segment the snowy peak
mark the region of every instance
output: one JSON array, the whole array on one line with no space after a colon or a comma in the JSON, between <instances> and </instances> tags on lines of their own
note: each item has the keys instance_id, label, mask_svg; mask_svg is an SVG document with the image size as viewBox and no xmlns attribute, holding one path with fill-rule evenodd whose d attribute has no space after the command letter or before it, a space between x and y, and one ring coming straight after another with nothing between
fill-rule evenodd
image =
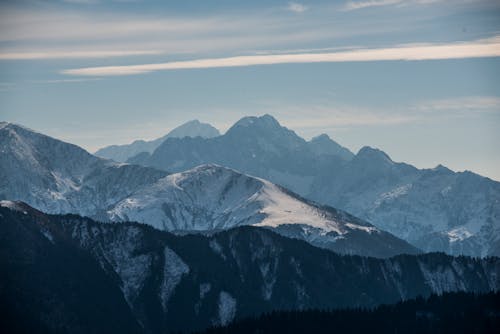
<instances>
[{"instance_id":1,"label":"snowy peak","mask_svg":"<svg viewBox=\"0 0 500 334\"><path fill-rule=\"evenodd\" d=\"M247 148L255 145L264 151L269 152L273 152L280 154L292 150L296 150L306 145L306 141L300 137L294 132L285 127L281 126L279 122L273 117L267 114L259 117L252 116L242 118L229 129L223 137L232 142L236 142Z\"/></svg>"},{"instance_id":2,"label":"snowy peak","mask_svg":"<svg viewBox=\"0 0 500 334\"><path fill-rule=\"evenodd\" d=\"M327 134L322 134L311 139L308 143L308 145L313 152L317 155L335 155L339 157L344 160L349 160L353 158L354 154L346 148L341 146L330 138Z\"/></svg>"},{"instance_id":3,"label":"snowy peak","mask_svg":"<svg viewBox=\"0 0 500 334\"><path fill-rule=\"evenodd\" d=\"M361 148L355 157L356 161L364 163L375 163L389 165L395 164L392 160L386 153L381 150L367 146Z\"/></svg>"},{"instance_id":4,"label":"snowy peak","mask_svg":"<svg viewBox=\"0 0 500 334\"><path fill-rule=\"evenodd\" d=\"M10 160L10 165L5 161L0 167L4 166L12 168L35 168L34 172L39 171L43 168L53 168L61 170L74 169L78 171L85 167L81 164L95 163L99 159L78 146L61 141L22 126L11 123L6 123L0 130L0 141L1 153L5 156L4 160ZM18 161L19 165L15 166L11 165L14 161ZM18 170L19 171L13 175L17 175L22 171Z\"/></svg>"},{"instance_id":5,"label":"snowy peak","mask_svg":"<svg viewBox=\"0 0 500 334\"><path fill-rule=\"evenodd\" d=\"M235 127L248 127L252 126L261 127L265 127L269 129L278 129L282 126L280 124L275 118L268 114L259 117L255 116L250 116L244 117L238 121L232 126Z\"/></svg>"},{"instance_id":6,"label":"snowy peak","mask_svg":"<svg viewBox=\"0 0 500 334\"><path fill-rule=\"evenodd\" d=\"M163 139L170 138L198 137L207 138L211 138L216 137L220 135L219 131L211 125L207 123L202 123L196 119L191 121L187 122L169 132Z\"/></svg>"},{"instance_id":7,"label":"snowy peak","mask_svg":"<svg viewBox=\"0 0 500 334\"><path fill-rule=\"evenodd\" d=\"M367 223L345 213L329 208L324 208L308 202L268 181L243 174L231 169L212 164L199 166L187 171L170 175L160 180L151 187L145 188L124 199L107 212L109 219L115 221L125 221L130 220L152 225L156 228L171 231L213 231L245 225L250 225L275 229L278 233L306 240L326 248L335 249L338 239L355 240L371 239L371 245L365 248L362 241L351 241L356 245L355 252L367 255L393 255L406 252L417 252L413 247ZM386 246L390 248L387 254Z\"/></svg>"},{"instance_id":8,"label":"snowy peak","mask_svg":"<svg viewBox=\"0 0 500 334\"><path fill-rule=\"evenodd\" d=\"M327 143L333 141L327 134L323 133L324 134L321 134L312 138L311 141L311 142L316 143Z\"/></svg>"},{"instance_id":9,"label":"snowy peak","mask_svg":"<svg viewBox=\"0 0 500 334\"><path fill-rule=\"evenodd\" d=\"M115 208L109 212L112 219L125 220L129 218L150 224L154 221L165 223L157 227L169 230L208 230L214 228L229 228L241 225L277 226L285 224L304 224L320 228L328 232L334 230L341 234L341 228L334 222L325 218L328 214L288 193L270 182L243 174L231 169L212 164L206 164L181 173L172 174L160 180L152 188L140 192L118 204ZM169 213L176 212L180 215L174 219L157 210L159 208L170 207ZM193 215L193 212L204 212L202 217ZM186 214L179 212L180 207L190 212ZM153 220L149 213L155 215Z\"/></svg>"},{"instance_id":10,"label":"snowy peak","mask_svg":"<svg viewBox=\"0 0 500 334\"><path fill-rule=\"evenodd\" d=\"M151 141L137 140L130 144L122 145L113 145L102 148L95 152L97 156L113 160L120 162L124 162L137 155L144 152L151 153L169 138L201 137L206 139L216 137L220 135L219 131L214 127L207 123L203 123L197 120L192 120L181 125L173 129L166 135L160 138Z\"/></svg>"},{"instance_id":11,"label":"snowy peak","mask_svg":"<svg viewBox=\"0 0 500 334\"><path fill-rule=\"evenodd\" d=\"M254 116L250 116L244 117L235 123L227 132L227 134L236 134L243 133L247 134L251 131L256 131L256 133L260 134L264 133L275 134L283 132L292 132L284 127L273 117L270 115L266 114L260 117Z\"/></svg>"},{"instance_id":12,"label":"snowy peak","mask_svg":"<svg viewBox=\"0 0 500 334\"><path fill-rule=\"evenodd\" d=\"M444 166L440 164L430 170L433 173L443 175L450 175L454 173L454 172L445 166Z\"/></svg>"}]
</instances>

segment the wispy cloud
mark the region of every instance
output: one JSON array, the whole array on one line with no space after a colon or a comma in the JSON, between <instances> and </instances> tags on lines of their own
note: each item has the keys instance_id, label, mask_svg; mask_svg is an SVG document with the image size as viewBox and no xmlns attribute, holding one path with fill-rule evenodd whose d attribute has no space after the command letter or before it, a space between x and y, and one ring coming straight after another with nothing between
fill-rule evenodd
<instances>
[{"instance_id":1,"label":"wispy cloud","mask_svg":"<svg viewBox=\"0 0 500 334\"><path fill-rule=\"evenodd\" d=\"M401 45L388 48L370 49L361 49L348 51L328 53L313 53L266 55L239 56L235 57L202 59L151 64L93 67L63 70L62 74L88 76L109 76L142 74L157 71L189 69L236 67L293 63L349 62L388 61L406 61L429 60L454 59L489 57L500 57L500 35L493 38L472 41L443 44L421 44Z\"/></svg>"},{"instance_id":2,"label":"wispy cloud","mask_svg":"<svg viewBox=\"0 0 500 334\"><path fill-rule=\"evenodd\" d=\"M368 1L351 1L347 2L343 8L344 10L348 11L362 9L370 7L376 7L392 5L399 4L403 2L403 0L370 0Z\"/></svg>"},{"instance_id":3,"label":"wispy cloud","mask_svg":"<svg viewBox=\"0 0 500 334\"><path fill-rule=\"evenodd\" d=\"M191 33L210 32L216 32L226 29L236 28L249 25L248 21L239 22L230 18L218 17L185 18L171 17L144 16L128 14L116 15L109 13L96 13L90 14L85 12L63 11L56 12L38 11L32 11L17 9L6 9L0 12L0 41L17 41L42 39L47 41L84 39L99 40L122 38L129 39L135 36L143 36L147 34L152 34L157 37L167 33L181 33L186 36Z\"/></svg>"},{"instance_id":4,"label":"wispy cloud","mask_svg":"<svg viewBox=\"0 0 500 334\"><path fill-rule=\"evenodd\" d=\"M428 113L433 112L462 112L466 113L475 112L500 112L500 98L493 96L467 96L465 97L460 97L444 99L433 100L420 103L415 109Z\"/></svg>"},{"instance_id":5,"label":"wispy cloud","mask_svg":"<svg viewBox=\"0 0 500 334\"><path fill-rule=\"evenodd\" d=\"M372 7L395 6L418 5L427 5L447 1L445 0L364 0L360 1L349 1L344 5L342 9L346 11L358 10ZM460 2L464 2L479 1L477 0L454 0L455 3Z\"/></svg>"},{"instance_id":6,"label":"wispy cloud","mask_svg":"<svg viewBox=\"0 0 500 334\"><path fill-rule=\"evenodd\" d=\"M31 81L31 83L40 84L50 84L69 83L77 83L93 81L98 81L103 80L100 78L79 78L75 79L59 79L41 80L37 80Z\"/></svg>"},{"instance_id":7,"label":"wispy cloud","mask_svg":"<svg viewBox=\"0 0 500 334\"><path fill-rule=\"evenodd\" d=\"M298 13L302 13L309 9L308 8L308 7L302 4L295 2L289 2L288 5L287 9L292 12Z\"/></svg>"},{"instance_id":8,"label":"wispy cloud","mask_svg":"<svg viewBox=\"0 0 500 334\"><path fill-rule=\"evenodd\" d=\"M96 58L103 58L122 57L146 55L155 55L163 53L162 51L154 50L139 50L135 51L127 50L98 50L90 51L86 50L74 51L66 51L51 50L47 51L16 52L8 52L0 53L0 60L23 60L46 59L73 59Z\"/></svg>"}]
</instances>

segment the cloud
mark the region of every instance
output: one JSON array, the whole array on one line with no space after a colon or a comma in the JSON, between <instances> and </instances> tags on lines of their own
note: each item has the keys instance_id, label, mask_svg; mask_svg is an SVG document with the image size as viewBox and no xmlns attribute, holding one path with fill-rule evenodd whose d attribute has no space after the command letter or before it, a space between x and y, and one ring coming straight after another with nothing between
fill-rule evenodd
<instances>
[{"instance_id":1,"label":"cloud","mask_svg":"<svg viewBox=\"0 0 500 334\"><path fill-rule=\"evenodd\" d=\"M368 0L364 1L349 1L341 8L345 11L349 11L362 9L372 7L378 7L395 5L397 6L401 6L414 4L419 5L426 5L446 1L444 0ZM472 1L470 0L463 0L466 1ZM459 2L459 0L454 1Z\"/></svg>"},{"instance_id":2,"label":"cloud","mask_svg":"<svg viewBox=\"0 0 500 334\"><path fill-rule=\"evenodd\" d=\"M61 10L52 12L41 10L32 10L16 8L3 8L0 4L0 53L3 59L25 59L83 57L104 57L113 56L110 50L119 55L121 50L151 50L171 54L220 53L229 52L233 54L258 49L287 46L359 34L368 30L372 34L375 29L353 24L345 29L326 29L319 23L310 24L303 21L298 22L295 17L274 12L266 14L258 13L205 15L189 16L168 16L151 14L114 13L107 11L92 13L88 10L75 11Z\"/></svg>"},{"instance_id":3,"label":"cloud","mask_svg":"<svg viewBox=\"0 0 500 334\"><path fill-rule=\"evenodd\" d=\"M417 110L428 113L435 112L464 112L468 113L473 112L500 112L500 97L490 96L468 96L466 97L460 97L427 101L419 104L416 108Z\"/></svg>"},{"instance_id":4,"label":"cloud","mask_svg":"<svg viewBox=\"0 0 500 334\"><path fill-rule=\"evenodd\" d=\"M299 3L293 2L289 2L288 5L287 10L291 11L292 12L298 13L302 13L309 9L308 8L308 7Z\"/></svg>"},{"instance_id":5,"label":"cloud","mask_svg":"<svg viewBox=\"0 0 500 334\"><path fill-rule=\"evenodd\" d=\"M348 62L391 61L408 61L454 59L489 57L500 57L500 35L493 38L464 42L459 42L444 44L417 44L401 45L388 48L368 49L361 49L329 53L311 53L289 54L257 55L229 57L225 58L212 58L161 63L133 65L92 67L63 70L62 74L88 76L109 76L142 74L157 71L191 69L237 67L280 64L303 63Z\"/></svg>"},{"instance_id":6,"label":"cloud","mask_svg":"<svg viewBox=\"0 0 500 334\"><path fill-rule=\"evenodd\" d=\"M362 9L370 7L375 7L386 6L391 5L400 4L404 1L402 0L372 0L368 1L350 1L346 3L343 9L347 11Z\"/></svg>"},{"instance_id":7,"label":"cloud","mask_svg":"<svg viewBox=\"0 0 500 334\"><path fill-rule=\"evenodd\" d=\"M98 81L103 80L100 78L80 78L76 79L59 79L45 80L41 80L31 81L31 83L40 84L49 84L68 83L77 83L93 81Z\"/></svg>"},{"instance_id":8,"label":"cloud","mask_svg":"<svg viewBox=\"0 0 500 334\"><path fill-rule=\"evenodd\" d=\"M95 58L128 57L126 56L157 55L163 53L163 52L156 50L139 50L135 51L115 50L98 50L88 51L90 50L70 51L51 50L47 51L14 52L4 52L0 53L0 60L23 60L46 59L72 59Z\"/></svg>"},{"instance_id":9,"label":"cloud","mask_svg":"<svg viewBox=\"0 0 500 334\"><path fill-rule=\"evenodd\" d=\"M247 30L255 25L257 18L222 16L198 16L194 17L176 16L146 15L126 13L95 12L80 10L58 10L53 12L45 10L33 10L5 7L0 7L0 42L16 42L40 40L49 41L66 41L73 42L78 39L91 40L123 39L128 40L133 37L163 37L167 34L187 36L194 34L218 33L236 30ZM260 18L261 25L267 26L271 21L270 19L264 20Z\"/></svg>"}]
</instances>

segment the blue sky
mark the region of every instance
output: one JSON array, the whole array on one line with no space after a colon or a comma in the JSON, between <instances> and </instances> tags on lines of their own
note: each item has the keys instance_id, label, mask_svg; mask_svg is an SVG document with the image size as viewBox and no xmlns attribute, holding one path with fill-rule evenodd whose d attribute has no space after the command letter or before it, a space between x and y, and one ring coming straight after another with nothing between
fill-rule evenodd
<instances>
[{"instance_id":1,"label":"blue sky","mask_svg":"<svg viewBox=\"0 0 500 334\"><path fill-rule=\"evenodd\" d=\"M324 1L122 1L89 0L52 1L0 1L0 119L15 122L79 145L91 151L103 146L159 137L181 123L193 119L209 122L223 131L242 116L271 113L283 124L308 139L323 132L355 152L364 145L381 148L395 160L408 162L420 167L433 167L441 163L455 170L471 170L500 181L500 3L488 0L390 0Z\"/></svg>"}]
</instances>

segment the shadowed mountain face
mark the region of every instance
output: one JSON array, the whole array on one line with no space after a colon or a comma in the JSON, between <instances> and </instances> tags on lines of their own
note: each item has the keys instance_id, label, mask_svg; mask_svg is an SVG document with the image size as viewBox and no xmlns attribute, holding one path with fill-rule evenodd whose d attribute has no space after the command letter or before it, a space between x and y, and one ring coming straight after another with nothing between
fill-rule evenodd
<instances>
[{"instance_id":1,"label":"shadowed mountain face","mask_svg":"<svg viewBox=\"0 0 500 334\"><path fill-rule=\"evenodd\" d=\"M202 123L197 120L193 120L179 126L171 131L166 135L160 138L151 141L137 140L130 144L122 145L113 145L102 148L95 152L95 155L104 158L120 162L124 162L128 159L142 152L151 153L168 138L178 138L191 137L212 138L220 135L219 131L208 123Z\"/></svg>"},{"instance_id":2,"label":"shadowed mountain face","mask_svg":"<svg viewBox=\"0 0 500 334\"><path fill-rule=\"evenodd\" d=\"M264 178L289 189L308 199L344 210L369 221L375 225L396 235L427 251L443 251L452 254L463 254L477 256L500 255L500 183L469 172L456 173L442 166L420 170L408 164L393 162L385 152L368 147L362 148L355 156L325 136L307 142L291 131L283 127L270 115L259 117L246 117L239 121L225 135L210 139L194 138L168 139L152 153L144 153L131 158L131 162L174 172L185 170L204 163L214 163L236 169L249 174Z\"/></svg>"},{"instance_id":3,"label":"shadowed mountain face","mask_svg":"<svg viewBox=\"0 0 500 334\"><path fill-rule=\"evenodd\" d=\"M234 319L273 310L364 306L368 307L415 297L452 291L485 292L500 289L500 263L498 258L477 259L462 257L454 258L443 254L405 255L383 260L356 256L343 256L310 245L304 242L280 236L266 229L251 227L240 227L208 236L196 235L178 236L136 223L108 224L73 215L60 216L44 214L22 203L3 201L0 207L0 263L2 278L0 289L2 308L10 317L0 320L5 326L14 324L23 329L43 328L48 331L101 332L113 327L126 332L159 333L168 330L188 330L199 329L215 324L226 324Z\"/></svg>"},{"instance_id":4,"label":"shadowed mountain face","mask_svg":"<svg viewBox=\"0 0 500 334\"><path fill-rule=\"evenodd\" d=\"M419 250L398 238L342 211L319 206L265 180L242 174L234 170L215 165L204 165L185 172L171 175L153 168L117 163L96 157L77 147L37 133L19 126L9 124L0 129L0 138L8 148L0 164L0 180L4 185L0 191L0 199L22 200L38 209L51 213L75 213L107 221L136 221L148 224L160 229L182 233L193 231L209 233L242 225L252 225L273 229L283 235L305 240L315 245L347 254L356 254L385 257L401 254L416 254Z\"/></svg>"}]
</instances>

